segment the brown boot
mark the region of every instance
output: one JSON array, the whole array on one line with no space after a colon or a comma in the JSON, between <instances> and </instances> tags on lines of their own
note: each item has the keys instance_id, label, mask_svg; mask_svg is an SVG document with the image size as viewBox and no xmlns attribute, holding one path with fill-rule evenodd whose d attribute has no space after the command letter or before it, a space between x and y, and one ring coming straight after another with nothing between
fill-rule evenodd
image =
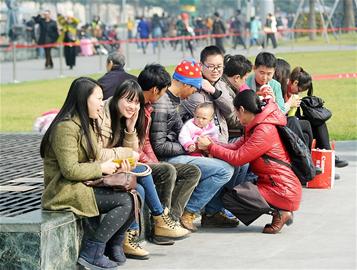
<instances>
[{"instance_id":1,"label":"brown boot","mask_svg":"<svg viewBox=\"0 0 357 270\"><path fill-rule=\"evenodd\" d=\"M161 237L165 239L165 238L169 238L177 240L183 238L189 234L189 231L181 226L180 224L176 222L170 217L168 208L165 208L163 213L161 215L157 216L153 216L154 224L154 234L156 238Z\"/></svg>"},{"instance_id":2,"label":"brown boot","mask_svg":"<svg viewBox=\"0 0 357 270\"><path fill-rule=\"evenodd\" d=\"M285 224L288 226L292 224L293 222L293 213L288 211L284 211L280 210L273 213L273 217L272 222L271 224L266 224L263 230L263 233L271 234L275 234L279 232Z\"/></svg>"},{"instance_id":3,"label":"brown boot","mask_svg":"<svg viewBox=\"0 0 357 270\"><path fill-rule=\"evenodd\" d=\"M193 223L196 218L195 214L185 211L184 212L180 220L182 226L187 229L191 231L192 232L196 232L198 229Z\"/></svg>"},{"instance_id":4,"label":"brown boot","mask_svg":"<svg viewBox=\"0 0 357 270\"><path fill-rule=\"evenodd\" d=\"M138 236L139 238L139 232L136 230L131 230L129 229L125 234L125 238L124 242L123 247L124 252L127 258L137 259L144 260L149 259L149 252L144 249L139 245L139 241Z\"/></svg>"}]
</instances>

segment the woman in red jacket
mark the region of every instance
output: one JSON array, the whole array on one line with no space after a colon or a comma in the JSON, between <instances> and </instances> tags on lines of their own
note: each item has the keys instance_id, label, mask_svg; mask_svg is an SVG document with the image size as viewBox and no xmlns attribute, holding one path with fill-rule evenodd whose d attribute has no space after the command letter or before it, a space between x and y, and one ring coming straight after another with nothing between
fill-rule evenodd
<instances>
[{"instance_id":1,"label":"woman in red jacket","mask_svg":"<svg viewBox=\"0 0 357 270\"><path fill-rule=\"evenodd\" d=\"M238 94L234 100L234 105L237 111L238 118L245 128L245 136L235 143L226 145L219 145L211 141L206 136L199 139L198 147L203 150L208 150L213 157L221 159L229 163L234 166L240 166L250 162L251 170L258 176L257 187L259 192L251 193L248 197L248 201L265 200L274 210L269 210L255 209L249 222L241 222L250 224L263 213L269 214L273 215L272 223L265 226L263 233L268 233L273 234L279 232L285 224L290 225L293 219L293 212L299 208L302 190L299 180L291 169L291 168L263 158L262 155L265 154L290 164L290 158L279 136L276 126L282 126L286 125L286 118L272 99L262 103L253 90L246 90ZM248 208L242 204L238 209L244 209L241 214L246 216ZM235 213L240 218L239 213Z\"/></svg>"}]
</instances>

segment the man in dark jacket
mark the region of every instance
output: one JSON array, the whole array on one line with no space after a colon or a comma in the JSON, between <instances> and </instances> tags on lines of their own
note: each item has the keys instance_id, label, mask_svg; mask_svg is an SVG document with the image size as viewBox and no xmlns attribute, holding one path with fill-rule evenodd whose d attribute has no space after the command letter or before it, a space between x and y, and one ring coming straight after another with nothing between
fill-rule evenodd
<instances>
[{"instance_id":1,"label":"man in dark jacket","mask_svg":"<svg viewBox=\"0 0 357 270\"><path fill-rule=\"evenodd\" d=\"M192 156L188 155L178 140L178 136L183 124L183 123L178 111L178 107L181 99L185 99L196 91L201 88L202 82L202 78L200 65L194 61L185 60L176 67L171 85L167 91L158 101L153 104L154 110L152 114L152 123L150 133L150 138L151 144L158 159L175 164L179 163L197 165L201 171L201 177L186 206L183 214L181 218L181 224L187 229L196 232L197 228L193 223L197 215L204 207L206 212L203 216L202 226L206 226L234 227L238 225L238 221L227 217L222 210L222 205L217 200L211 201L216 193L231 179L234 171L233 167L223 161L212 158Z\"/></svg>"},{"instance_id":2,"label":"man in dark jacket","mask_svg":"<svg viewBox=\"0 0 357 270\"><path fill-rule=\"evenodd\" d=\"M225 34L226 32L226 28L224 23L220 17L219 13L215 11L214 16L214 20L212 28L212 34ZM220 50L224 53L225 53L224 42L224 36L220 37L215 37L215 45L220 48Z\"/></svg>"},{"instance_id":3,"label":"man in dark jacket","mask_svg":"<svg viewBox=\"0 0 357 270\"><path fill-rule=\"evenodd\" d=\"M49 10L47 10L41 15L43 16L39 15L33 18L36 23L39 24L40 30L40 34L38 42L39 45L42 45L54 43L57 41L59 35L56 21L52 20L51 18L51 14ZM44 47L46 60L45 65L45 69L53 68L53 63L51 53L51 47L46 47L45 49Z\"/></svg>"},{"instance_id":4,"label":"man in dark jacket","mask_svg":"<svg viewBox=\"0 0 357 270\"><path fill-rule=\"evenodd\" d=\"M115 89L121 85L125 80L131 79L138 80L135 76L128 73L124 71L125 58L121 53L115 52L108 56L107 61L107 65L106 67L108 72L97 81L102 85L103 89L103 99L105 100L112 96L113 96Z\"/></svg>"},{"instance_id":5,"label":"man in dark jacket","mask_svg":"<svg viewBox=\"0 0 357 270\"><path fill-rule=\"evenodd\" d=\"M236 14L231 23L231 29L234 35L236 36L233 36L233 49L237 49L236 48L238 44L242 45L246 50L246 46L245 43L243 39L244 31L244 23L243 19L241 15L241 10L237 9Z\"/></svg>"}]
</instances>

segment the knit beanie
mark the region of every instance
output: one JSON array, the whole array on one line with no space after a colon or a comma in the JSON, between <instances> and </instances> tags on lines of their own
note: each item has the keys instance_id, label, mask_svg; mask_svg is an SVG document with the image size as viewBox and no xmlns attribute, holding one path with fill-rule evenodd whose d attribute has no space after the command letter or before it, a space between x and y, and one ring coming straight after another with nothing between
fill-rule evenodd
<instances>
[{"instance_id":1,"label":"knit beanie","mask_svg":"<svg viewBox=\"0 0 357 270\"><path fill-rule=\"evenodd\" d=\"M183 60L175 69L175 71L173 75L173 79L189 85L193 86L198 89L197 90L201 89L202 83L201 65L193 60Z\"/></svg>"}]
</instances>

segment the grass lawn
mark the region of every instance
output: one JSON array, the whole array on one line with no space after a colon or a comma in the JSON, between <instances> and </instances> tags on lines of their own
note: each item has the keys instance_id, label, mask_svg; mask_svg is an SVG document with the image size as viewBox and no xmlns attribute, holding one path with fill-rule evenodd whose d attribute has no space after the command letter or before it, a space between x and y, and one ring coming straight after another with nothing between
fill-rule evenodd
<instances>
[{"instance_id":1,"label":"grass lawn","mask_svg":"<svg viewBox=\"0 0 357 270\"><path fill-rule=\"evenodd\" d=\"M302 45L313 46L319 46L327 44L332 45L354 45L356 44L357 36L357 32L340 33L337 31L335 36L331 33L328 34L328 43L326 40L325 36L321 35L321 33L317 33L316 37L314 40L310 40L308 36L309 35L302 36L298 36L294 41L290 40L279 40L277 44L282 45L288 46L292 44L302 46Z\"/></svg>"},{"instance_id":2,"label":"grass lawn","mask_svg":"<svg viewBox=\"0 0 357 270\"><path fill-rule=\"evenodd\" d=\"M31 131L34 120L38 116L43 112L53 108L60 108L66 96L68 90L73 78L63 78L53 80L28 82L16 84L11 84L1 85L1 100L0 131L5 132ZM334 80L318 81L314 82L314 93L325 100L325 104L333 113L333 117L328 122L329 130L331 139L340 140L357 140L357 132L356 107L357 102L356 79L340 79ZM277 57L285 58L293 67L300 65L311 74L315 75L320 74L329 74L353 72L357 72L356 61L356 52L350 51L334 51L332 52L322 52L300 53L278 54ZM136 75L141 71L134 70L130 72ZM173 72L173 67L166 67L169 72ZM97 78L102 74L95 74L90 77Z\"/></svg>"}]
</instances>

